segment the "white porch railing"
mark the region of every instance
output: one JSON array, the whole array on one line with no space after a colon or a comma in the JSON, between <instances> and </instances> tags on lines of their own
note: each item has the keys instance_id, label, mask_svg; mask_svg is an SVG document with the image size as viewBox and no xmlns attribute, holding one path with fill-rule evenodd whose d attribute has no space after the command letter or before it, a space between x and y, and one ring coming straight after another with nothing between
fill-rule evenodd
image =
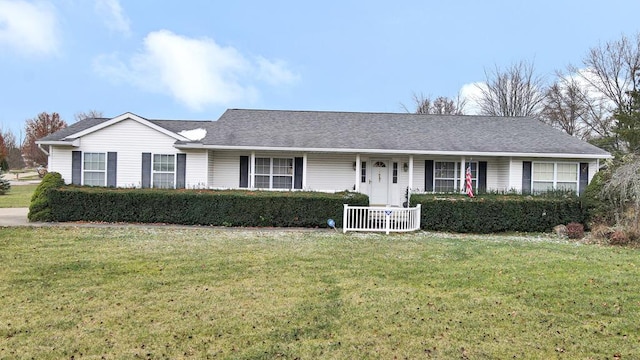
<instances>
[{"instance_id":1,"label":"white porch railing","mask_svg":"<svg viewBox=\"0 0 640 360\"><path fill-rule=\"evenodd\" d=\"M408 232L418 230L420 226L421 209L420 204L413 208L374 207L354 206L350 206L344 203L343 222L343 233L350 231L360 231L383 232L387 234L391 232Z\"/></svg>"}]
</instances>

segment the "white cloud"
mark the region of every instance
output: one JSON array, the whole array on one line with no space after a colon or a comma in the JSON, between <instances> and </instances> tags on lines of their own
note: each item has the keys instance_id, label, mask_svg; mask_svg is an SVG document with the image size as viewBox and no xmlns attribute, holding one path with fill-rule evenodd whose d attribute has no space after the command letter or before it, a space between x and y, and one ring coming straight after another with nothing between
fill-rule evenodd
<instances>
[{"instance_id":1,"label":"white cloud","mask_svg":"<svg viewBox=\"0 0 640 360\"><path fill-rule=\"evenodd\" d=\"M292 82L298 77L288 70L283 62L272 62L261 57L255 62L251 62L233 47L222 47L210 38L196 39L177 35L167 30L160 30L146 35L142 52L132 55L127 62L121 61L117 55L102 55L94 60L94 69L105 77L118 81L129 83L147 91L158 92L169 94L188 107L198 111L209 105L225 105L239 101L253 101L259 96L256 87L252 84L253 80L262 80L275 85Z\"/></svg>"},{"instance_id":2,"label":"white cloud","mask_svg":"<svg viewBox=\"0 0 640 360\"><path fill-rule=\"evenodd\" d=\"M15 0L0 0L0 46L5 45L21 53L29 55L47 55L57 53L60 41L58 37L58 22L54 8L48 3L30 3L25 1Z\"/></svg>"},{"instance_id":3,"label":"white cloud","mask_svg":"<svg viewBox=\"0 0 640 360\"><path fill-rule=\"evenodd\" d=\"M287 69L287 63L281 60L272 61L260 56L256 59L258 67L258 78L265 81L271 85L292 84L299 80L299 76Z\"/></svg>"},{"instance_id":4,"label":"white cloud","mask_svg":"<svg viewBox=\"0 0 640 360\"><path fill-rule=\"evenodd\" d=\"M113 31L119 32L125 35L130 35L130 20L124 13L122 8L118 0L96 0L95 4L95 8L99 16L103 18L106 26Z\"/></svg>"},{"instance_id":5,"label":"white cloud","mask_svg":"<svg viewBox=\"0 0 640 360\"><path fill-rule=\"evenodd\" d=\"M476 115L480 114L481 110L478 101L482 94L481 87L486 87L486 84L483 82L477 82L473 83L464 84L459 92L461 101L465 101L464 113L468 115Z\"/></svg>"}]
</instances>

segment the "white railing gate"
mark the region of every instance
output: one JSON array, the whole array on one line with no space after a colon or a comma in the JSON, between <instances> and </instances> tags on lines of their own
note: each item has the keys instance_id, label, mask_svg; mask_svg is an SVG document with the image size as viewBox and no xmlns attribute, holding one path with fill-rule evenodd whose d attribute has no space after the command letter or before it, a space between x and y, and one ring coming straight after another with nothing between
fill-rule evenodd
<instances>
[{"instance_id":1,"label":"white railing gate","mask_svg":"<svg viewBox=\"0 0 640 360\"><path fill-rule=\"evenodd\" d=\"M391 232L408 232L420 229L421 205L419 204L413 208L380 207L350 206L344 203L343 222L343 233L350 231L360 231L383 232L387 234Z\"/></svg>"}]
</instances>

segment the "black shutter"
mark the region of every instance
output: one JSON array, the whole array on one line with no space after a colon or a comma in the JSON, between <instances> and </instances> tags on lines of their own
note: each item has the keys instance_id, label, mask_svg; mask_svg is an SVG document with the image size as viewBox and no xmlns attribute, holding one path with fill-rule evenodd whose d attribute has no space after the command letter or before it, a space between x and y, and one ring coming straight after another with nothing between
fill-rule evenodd
<instances>
[{"instance_id":1,"label":"black shutter","mask_svg":"<svg viewBox=\"0 0 640 360\"><path fill-rule=\"evenodd\" d=\"M182 153L178 153L180 154L177 154L176 175L176 188L179 189L184 189L186 185L186 154Z\"/></svg>"},{"instance_id":2,"label":"black shutter","mask_svg":"<svg viewBox=\"0 0 640 360\"><path fill-rule=\"evenodd\" d=\"M487 185L487 162L485 161L480 161L479 163L478 161L477 178L477 192L480 193L486 193Z\"/></svg>"},{"instance_id":3,"label":"black shutter","mask_svg":"<svg viewBox=\"0 0 640 360\"><path fill-rule=\"evenodd\" d=\"M142 175L141 173L142 188L150 188L151 186L151 153L142 153Z\"/></svg>"},{"instance_id":4,"label":"black shutter","mask_svg":"<svg viewBox=\"0 0 640 360\"><path fill-rule=\"evenodd\" d=\"M579 185L579 194L582 194L586 188L588 184L589 170L589 164L587 163L580 163Z\"/></svg>"},{"instance_id":5,"label":"black shutter","mask_svg":"<svg viewBox=\"0 0 640 360\"><path fill-rule=\"evenodd\" d=\"M75 185L81 185L82 171L82 152L80 151L72 151L72 184Z\"/></svg>"},{"instance_id":6,"label":"black shutter","mask_svg":"<svg viewBox=\"0 0 640 360\"><path fill-rule=\"evenodd\" d=\"M249 186L249 157L247 156L240 156L240 180L239 187L242 188L248 188Z\"/></svg>"},{"instance_id":7,"label":"black shutter","mask_svg":"<svg viewBox=\"0 0 640 360\"><path fill-rule=\"evenodd\" d=\"M434 161L432 160L425 160L425 192L433 192L434 188Z\"/></svg>"},{"instance_id":8,"label":"black shutter","mask_svg":"<svg viewBox=\"0 0 640 360\"><path fill-rule=\"evenodd\" d=\"M117 187L117 152L107 152L107 187Z\"/></svg>"},{"instance_id":9,"label":"black shutter","mask_svg":"<svg viewBox=\"0 0 640 360\"><path fill-rule=\"evenodd\" d=\"M303 177L303 158L301 157L295 157L294 162L294 189L302 189Z\"/></svg>"},{"instance_id":10,"label":"black shutter","mask_svg":"<svg viewBox=\"0 0 640 360\"><path fill-rule=\"evenodd\" d=\"M532 188L531 189L532 181L532 162L530 161L523 161L522 187L522 194L531 194Z\"/></svg>"}]
</instances>

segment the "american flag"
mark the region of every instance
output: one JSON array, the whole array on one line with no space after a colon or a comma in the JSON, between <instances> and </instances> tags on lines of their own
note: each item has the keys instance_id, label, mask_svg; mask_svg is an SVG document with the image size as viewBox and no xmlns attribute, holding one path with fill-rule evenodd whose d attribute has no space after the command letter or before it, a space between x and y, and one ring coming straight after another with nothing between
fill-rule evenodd
<instances>
[{"instance_id":1,"label":"american flag","mask_svg":"<svg viewBox=\"0 0 640 360\"><path fill-rule=\"evenodd\" d=\"M469 197L473 198L474 197L472 183L471 166L469 165L466 170L466 193Z\"/></svg>"}]
</instances>

